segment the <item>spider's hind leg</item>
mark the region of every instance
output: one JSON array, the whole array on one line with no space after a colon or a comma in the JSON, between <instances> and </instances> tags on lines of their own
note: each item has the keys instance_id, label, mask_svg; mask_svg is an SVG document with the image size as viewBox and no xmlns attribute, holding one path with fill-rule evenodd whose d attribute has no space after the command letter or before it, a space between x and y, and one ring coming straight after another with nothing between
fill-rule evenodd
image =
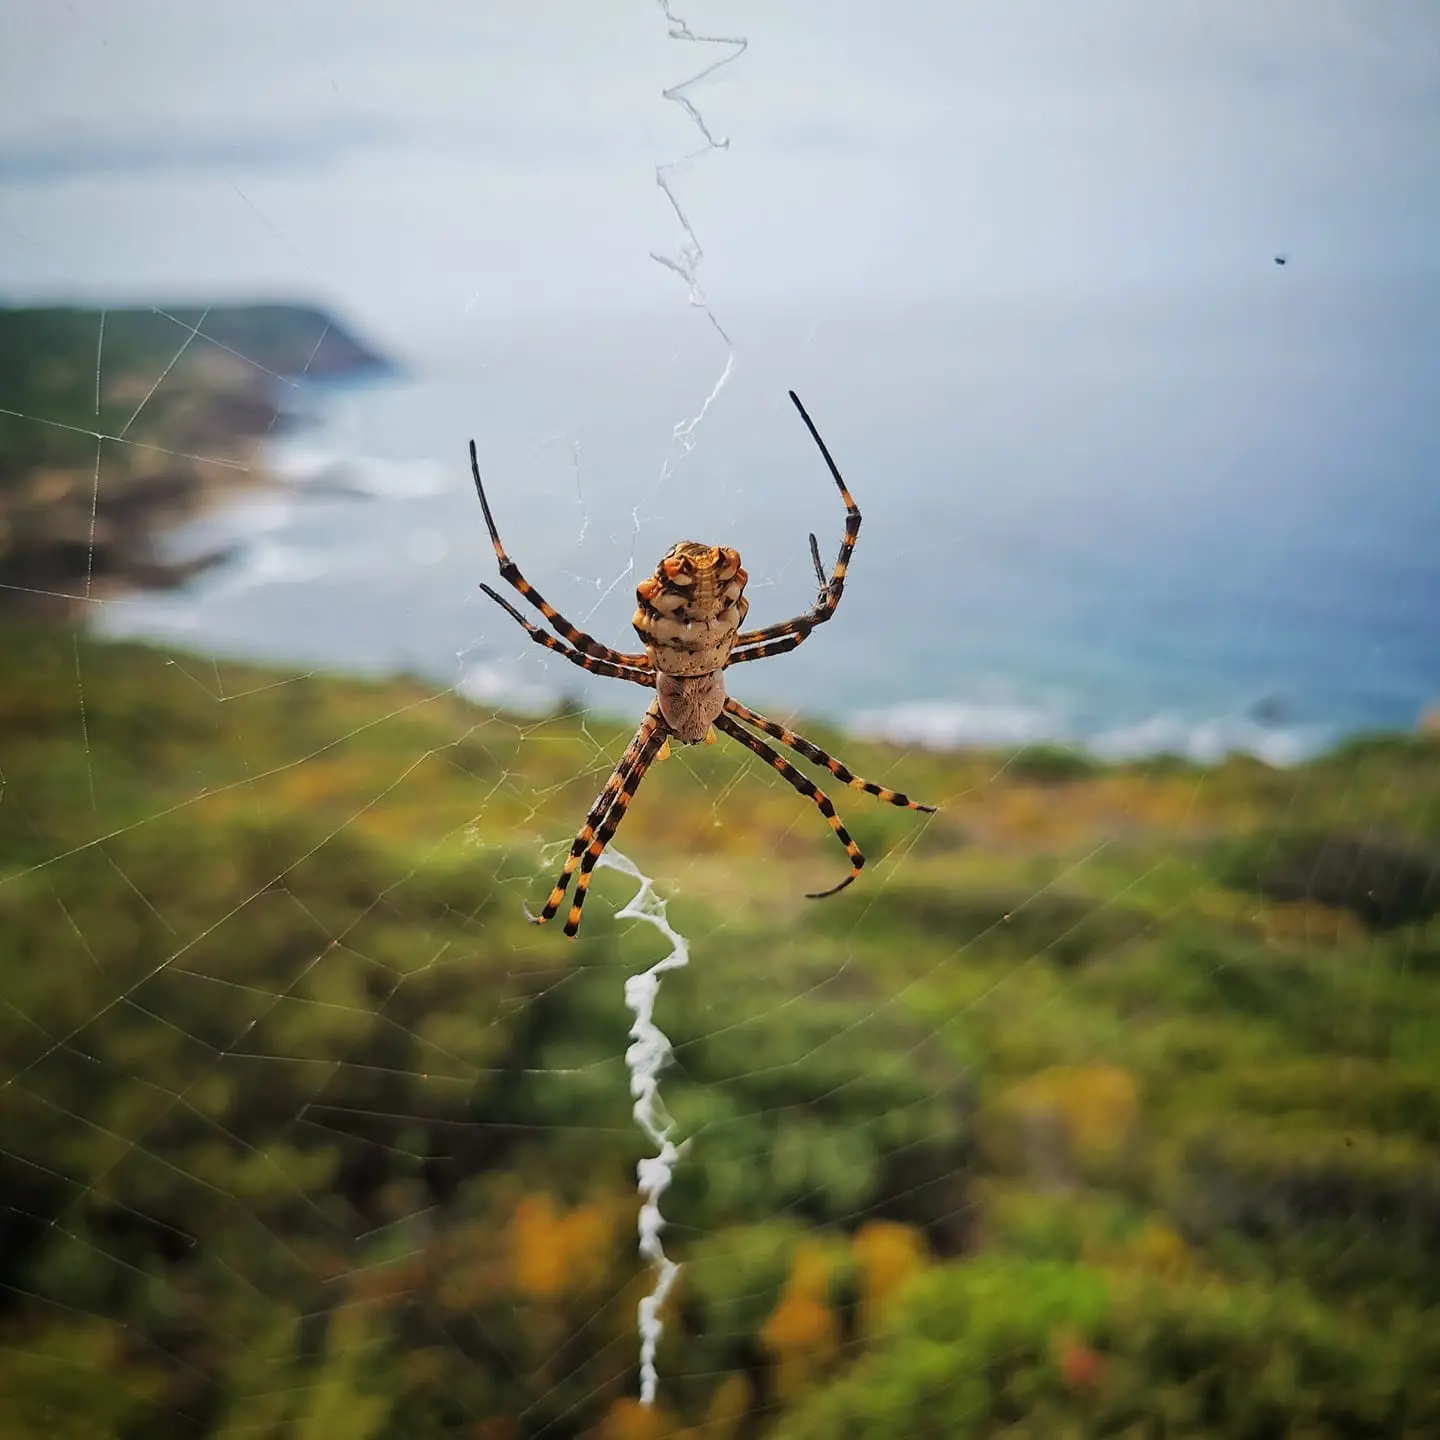
<instances>
[{"instance_id":1,"label":"spider's hind leg","mask_svg":"<svg viewBox=\"0 0 1440 1440\"><path fill-rule=\"evenodd\" d=\"M573 902L563 932L572 939L577 933L594 868L622 822L629 804L657 753L668 740L668 730L660 724L643 744L605 819L581 859Z\"/></svg>"},{"instance_id":2,"label":"spider's hind leg","mask_svg":"<svg viewBox=\"0 0 1440 1440\"><path fill-rule=\"evenodd\" d=\"M573 939L578 930L582 908L594 866L621 824L629 804L643 777L670 732L658 715L658 705L652 705L641 725L591 809L573 842L569 854L540 915L525 914L533 923L542 924L552 919L562 904L572 876L579 866L580 871L575 898L564 927L565 934Z\"/></svg>"},{"instance_id":3,"label":"spider's hind leg","mask_svg":"<svg viewBox=\"0 0 1440 1440\"><path fill-rule=\"evenodd\" d=\"M857 776L840 761L810 741L762 715L749 709L732 697L727 697L725 707L728 713L769 735L816 765L826 768L838 779L851 787L872 795L883 802L925 813L935 813L936 807L913 801L906 795Z\"/></svg>"},{"instance_id":4,"label":"spider's hind leg","mask_svg":"<svg viewBox=\"0 0 1440 1440\"><path fill-rule=\"evenodd\" d=\"M722 713L715 722L717 728L746 746L780 773L795 790L813 801L845 849L851 861L851 872L841 882L825 891L808 893L807 898L825 898L845 888L857 878L865 863L865 858L840 821L829 798L811 781L757 736L751 734L727 714Z\"/></svg>"}]
</instances>

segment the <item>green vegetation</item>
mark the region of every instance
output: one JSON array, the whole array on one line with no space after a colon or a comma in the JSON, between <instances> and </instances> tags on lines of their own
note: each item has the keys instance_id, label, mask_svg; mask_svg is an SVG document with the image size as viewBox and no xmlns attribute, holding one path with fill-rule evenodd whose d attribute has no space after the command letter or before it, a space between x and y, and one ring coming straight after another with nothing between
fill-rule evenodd
<instances>
[{"instance_id":1,"label":"green vegetation","mask_svg":"<svg viewBox=\"0 0 1440 1440\"><path fill-rule=\"evenodd\" d=\"M650 776L623 832L693 944L692 965L667 976L658 1018L677 1048L664 1096L689 1147L664 1206L683 1276L665 1313L660 1407L636 1405L636 1304L651 1282L636 1260L634 1170L647 1148L630 1118L623 978L658 957L653 932L613 921L629 884L602 870L578 944L522 918L629 735L628 725L564 714L526 723L404 680L366 684L97 641L69 627L89 599L138 585L174 585L216 557L166 562L154 537L258 474L257 446L280 423L283 376L355 372L383 364L316 310L278 306L196 310L0 310L0 718L0 1429L8 1438L294 1440L877 1436L1417 1437L1440 1432L1440 738L1366 736L1293 771L1239 757L1208 770L1170 756L1114 767L1051 745L1001 755L904 753L805 728L865 773L943 805L931 821L837 796L871 863L858 885L820 906L802 900L842 863L827 830L790 790L733 746L680 750Z\"/></svg>"},{"instance_id":2,"label":"green vegetation","mask_svg":"<svg viewBox=\"0 0 1440 1440\"><path fill-rule=\"evenodd\" d=\"M1292 1285L1180 1284L1078 1264L986 1257L964 1265L938 1268L914 1285L876 1345L842 1380L802 1404L774 1433L792 1440L850 1440L910 1435L1053 1437L1057 1436L1269 1437L1274 1436L1419 1437L1440 1431L1440 1390L1435 1383L1440 1346L1434 1334L1400 1326L1383 1335L1320 1305Z\"/></svg>"},{"instance_id":3,"label":"green vegetation","mask_svg":"<svg viewBox=\"0 0 1440 1440\"><path fill-rule=\"evenodd\" d=\"M859 884L823 906L801 900L842 862L824 826L736 746L679 751L649 778L623 834L694 946L691 966L667 976L658 1017L678 1048L664 1093L691 1145L666 1201L671 1251L686 1264L661 1343L662 1408L636 1408L634 1165L646 1149L629 1116L623 976L659 957L654 932L613 921L630 885L602 871L578 943L522 919L552 874L542 843L570 835L623 745L628 725L562 714L527 724L410 683L299 676L15 623L0 632L0 1045L0 1411L6 1436L249 1437L610 1436L1431 1436L1440 1430L1440 1006L1440 743L1423 737L1363 741L1289 772L1258 764L1102 766L1070 756L906 753L846 740L847 762L943 806L931 822L838 797L872 863Z\"/></svg>"}]
</instances>

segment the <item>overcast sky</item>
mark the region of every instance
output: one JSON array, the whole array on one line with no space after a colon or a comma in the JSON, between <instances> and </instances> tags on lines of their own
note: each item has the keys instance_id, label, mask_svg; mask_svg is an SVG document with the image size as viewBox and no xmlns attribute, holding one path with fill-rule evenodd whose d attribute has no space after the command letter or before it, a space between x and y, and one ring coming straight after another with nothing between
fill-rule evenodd
<instances>
[{"instance_id":1,"label":"overcast sky","mask_svg":"<svg viewBox=\"0 0 1440 1440\"><path fill-rule=\"evenodd\" d=\"M327 441L344 455L434 461L443 480L423 550L451 560L420 566L385 526L352 545L365 586L276 593L284 634L312 602L329 615L311 651L409 653L425 635L448 657L482 636L504 655L533 648L488 610L449 611L475 584L474 504L462 466L466 438L478 435L512 544L588 619L625 634L630 569L683 534L742 536L757 607L791 613L809 598L808 530L836 523L785 388L804 394L865 497L869 585L847 602L848 646L796 652L786 682L866 693L893 626L893 596L915 585L957 617L907 693L954 697L1018 667L1091 699L1112 692L1111 654L1148 656L1184 676L1251 640L1256 615L1280 616L1252 668L1277 685L1303 631L1326 654L1341 633L1355 691L1392 684L1374 637L1433 637L1440 360L1440 4L1435 0L733 0L669 0L697 34L745 38L746 46L681 42L657 0L8 0L0 59L0 297L174 304L262 298L317 300L409 366L417 384L335 406ZM664 93L728 56L733 60L683 92L726 146L673 170L674 192L705 252L698 274L733 352L686 305L686 283L650 255L680 256L687 238L655 171L707 147L691 115ZM334 534L287 542L343 568ZM1171 681L1143 671L1136 714ZM675 431L704 413L703 443L686 450ZM1180 644L1175 615L1214 617Z\"/></svg>"},{"instance_id":2,"label":"overcast sky","mask_svg":"<svg viewBox=\"0 0 1440 1440\"><path fill-rule=\"evenodd\" d=\"M699 275L722 321L727 303L791 296L870 297L1236 288L1286 252L1294 266L1336 282L1435 273L1440 242L1440 7L1431 0L1168 0L1014 0L905 6L858 0L677 4L695 32L748 38L745 53L687 93L729 150L708 153L678 175L675 189L706 251ZM684 284L649 258L677 252L683 233L655 182L655 167L705 145L691 120L661 93L732 50L676 41L654 0L514 0L468 5L421 0L226 0L9 0L0 65L0 294L157 299L265 294L318 296L398 348L490 306L661 305L683 302Z\"/></svg>"}]
</instances>

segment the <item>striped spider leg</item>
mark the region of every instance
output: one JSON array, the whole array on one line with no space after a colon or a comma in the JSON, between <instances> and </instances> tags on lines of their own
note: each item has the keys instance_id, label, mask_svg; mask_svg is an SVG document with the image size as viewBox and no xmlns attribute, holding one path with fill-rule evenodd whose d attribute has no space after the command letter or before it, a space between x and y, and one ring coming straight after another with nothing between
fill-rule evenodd
<instances>
[{"instance_id":1,"label":"striped spider leg","mask_svg":"<svg viewBox=\"0 0 1440 1440\"><path fill-rule=\"evenodd\" d=\"M574 899L563 929L570 939L576 935L594 867L621 824L630 803L648 769L660 753L670 734L655 700L649 707L634 738L623 754L573 842L569 854L540 915L525 912L532 923L546 923L558 912L576 867L580 868Z\"/></svg>"},{"instance_id":2,"label":"striped spider leg","mask_svg":"<svg viewBox=\"0 0 1440 1440\"><path fill-rule=\"evenodd\" d=\"M832 617L842 597L847 570L861 527L861 513L849 491L840 471L810 416L794 391L788 395L821 453L846 507L845 531L833 571L829 579L825 576L815 535L809 535L810 552L820 587L819 597L808 612L792 619L738 634L728 664L767 658L793 650L805 641L816 627Z\"/></svg>"},{"instance_id":3,"label":"striped spider leg","mask_svg":"<svg viewBox=\"0 0 1440 1440\"><path fill-rule=\"evenodd\" d=\"M889 789L857 776L840 761L813 743L785 727L746 707L732 697L727 697L725 708L730 715L771 736L813 763L827 769L842 783L876 797L886 803L924 813L936 813L936 807L913 801L906 794Z\"/></svg>"},{"instance_id":4,"label":"striped spider leg","mask_svg":"<svg viewBox=\"0 0 1440 1440\"><path fill-rule=\"evenodd\" d=\"M469 445L472 474L502 578L520 593L576 651L613 665L631 669L650 670L653 663L647 654L627 654L603 645L576 627L556 610L530 584L504 549L483 487L474 439ZM537 638L536 628L530 625L490 587L482 585L482 589L493 599L500 603Z\"/></svg>"},{"instance_id":5,"label":"striped spider leg","mask_svg":"<svg viewBox=\"0 0 1440 1440\"><path fill-rule=\"evenodd\" d=\"M547 923L558 910L577 864L582 867L575 900L565 926L565 934L575 937L594 865L614 834L636 789L669 733L659 715L658 703L652 703L640 728L586 818L543 911L538 916L525 912L533 923ZM602 645L570 623L532 587L505 551L486 498L473 439L470 446L472 474L502 576L565 637L564 642L530 621L517 608L488 585L479 587L514 619L535 642L590 672L654 688L657 680L648 654L626 654Z\"/></svg>"},{"instance_id":6,"label":"striped spider leg","mask_svg":"<svg viewBox=\"0 0 1440 1440\"><path fill-rule=\"evenodd\" d=\"M532 640L584 669L603 676L627 680L653 689L657 681L654 672L598 659L572 648L528 620L508 601L483 582L480 588L524 628Z\"/></svg>"},{"instance_id":7,"label":"striped spider leg","mask_svg":"<svg viewBox=\"0 0 1440 1440\"><path fill-rule=\"evenodd\" d=\"M828 796L772 748L736 721L741 721L769 735L815 764L825 767L842 782L890 804L924 813L935 813L936 807L913 801L908 796L857 776L841 762L802 736L727 697L724 708L726 713L716 719L716 727L746 746L777 770L794 789L814 802L846 850L851 862L851 873L837 885L825 891L807 893L807 898L825 898L839 892L855 880L865 863L865 858L840 821Z\"/></svg>"}]
</instances>

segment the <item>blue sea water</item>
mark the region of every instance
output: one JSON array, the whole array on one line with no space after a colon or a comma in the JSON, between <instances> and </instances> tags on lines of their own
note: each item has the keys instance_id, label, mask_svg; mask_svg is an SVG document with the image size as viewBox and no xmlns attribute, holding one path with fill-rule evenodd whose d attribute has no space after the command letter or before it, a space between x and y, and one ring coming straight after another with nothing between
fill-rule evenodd
<instances>
[{"instance_id":1,"label":"blue sea water","mask_svg":"<svg viewBox=\"0 0 1440 1440\"><path fill-rule=\"evenodd\" d=\"M1285 763L1359 730L1410 728L1440 695L1440 370L1440 287L1336 294L1303 284L1232 296L1069 301L1023 297L830 315L770 308L739 316L728 351L697 317L503 316L420 349L402 379L309 393L317 423L270 446L267 461L289 485L251 495L174 537L181 550L236 540L237 558L182 594L112 602L100 622L114 633L158 635L206 650L372 672L405 669L487 701L540 710L573 695L613 713L639 712L644 699L543 653L476 586L496 577L465 457L473 434L503 536L529 577L562 611L609 643L630 648L634 585L678 537L736 544L750 571L751 625L797 613L814 597L806 534L815 530L828 563L841 535L844 510L784 392L799 389L848 478L866 519L840 614L796 653L733 672L730 689L757 706L823 714L871 731L929 743L1071 741L1111 755L1175 751L1206 758L1239 748Z\"/></svg>"}]
</instances>

